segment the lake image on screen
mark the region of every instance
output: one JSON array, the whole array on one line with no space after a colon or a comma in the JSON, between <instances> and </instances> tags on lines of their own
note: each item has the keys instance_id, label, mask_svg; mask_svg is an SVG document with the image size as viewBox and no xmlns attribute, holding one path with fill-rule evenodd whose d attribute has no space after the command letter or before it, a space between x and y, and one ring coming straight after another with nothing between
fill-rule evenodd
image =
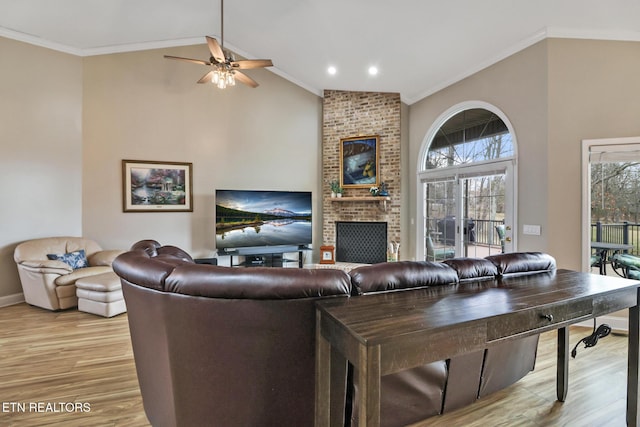
<instances>
[{"instance_id":1,"label":"lake image on screen","mask_svg":"<svg viewBox=\"0 0 640 427\"><path fill-rule=\"evenodd\" d=\"M219 190L216 193L216 245L218 249L280 245L299 245L311 243L312 239L311 206L311 192L256 191Z\"/></svg>"}]
</instances>

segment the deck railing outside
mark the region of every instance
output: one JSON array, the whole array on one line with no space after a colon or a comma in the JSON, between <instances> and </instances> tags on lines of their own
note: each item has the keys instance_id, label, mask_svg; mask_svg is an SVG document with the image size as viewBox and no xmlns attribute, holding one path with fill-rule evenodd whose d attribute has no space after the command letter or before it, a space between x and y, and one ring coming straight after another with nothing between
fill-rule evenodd
<instances>
[{"instance_id":1,"label":"deck railing outside","mask_svg":"<svg viewBox=\"0 0 640 427\"><path fill-rule=\"evenodd\" d=\"M591 241L628 244L634 245L632 249L627 252L640 256L640 223L632 223L627 221L619 223L603 223L599 221L591 224ZM500 239L496 230L496 225L504 224L504 221L498 220L474 220L475 244L494 246L500 246ZM453 238L453 236L444 236L438 226L438 221L442 219L429 219L428 229L433 233L433 240L438 243L443 242L448 238Z\"/></svg>"},{"instance_id":2,"label":"deck railing outside","mask_svg":"<svg viewBox=\"0 0 640 427\"><path fill-rule=\"evenodd\" d=\"M473 225L474 242L478 244L483 244L491 246L500 246L500 239L495 226L505 222L501 220L472 220ZM428 229L432 235L433 240L437 243L444 242L448 240L453 240L455 236L447 236L443 234L447 232L442 226L438 226L438 222L443 219L433 218L428 220ZM465 237L465 241L468 241L469 236L468 231Z\"/></svg>"},{"instance_id":3,"label":"deck railing outside","mask_svg":"<svg viewBox=\"0 0 640 427\"><path fill-rule=\"evenodd\" d=\"M634 245L632 249L627 252L637 255L640 255L640 224L628 222L605 224L599 221L591 224L591 235L592 241L615 243L628 244Z\"/></svg>"}]
</instances>

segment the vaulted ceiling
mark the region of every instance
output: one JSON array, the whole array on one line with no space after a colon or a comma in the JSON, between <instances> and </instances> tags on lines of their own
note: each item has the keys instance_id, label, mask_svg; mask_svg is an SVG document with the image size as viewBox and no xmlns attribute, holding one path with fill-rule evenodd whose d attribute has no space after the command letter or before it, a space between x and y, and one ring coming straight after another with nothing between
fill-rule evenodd
<instances>
[{"instance_id":1,"label":"vaulted ceiling","mask_svg":"<svg viewBox=\"0 0 640 427\"><path fill-rule=\"evenodd\" d=\"M399 92L405 103L410 104L546 37L561 37L640 41L640 1L636 0L386 0L227 0L224 6L224 25L225 47L246 58L271 58L274 63L273 72L319 95L326 89L362 91ZM81 56L196 44L203 44L202 60L208 58L204 35L220 36L220 0L0 0L0 35ZM370 66L378 67L378 74L372 77L368 72ZM337 69L333 76L327 72L329 65Z\"/></svg>"}]
</instances>

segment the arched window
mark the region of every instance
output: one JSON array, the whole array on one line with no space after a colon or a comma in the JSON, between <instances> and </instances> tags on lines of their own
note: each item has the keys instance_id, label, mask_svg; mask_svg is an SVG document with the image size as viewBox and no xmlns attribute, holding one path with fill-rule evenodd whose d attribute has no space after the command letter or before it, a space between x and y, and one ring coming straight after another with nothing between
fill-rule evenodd
<instances>
[{"instance_id":1,"label":"arched window","mask_svg":"<svg viewBox=\"0 0 640 427\"><path fill-rule=\"evenodd\" d=\"M444 113L432 126L423 143L418 171L418 185L422 194L422 202L418 203L419 233L424 234L424 240L419 239L417 253L419 258L436 261L455 256L470 256L483 257L491 254L515 250L516 226L515 222L516 198L515 190L516 144L512 128L503 113L492 105L476 101L461 104Z\"/></svg>"},{"instance_id":2,"label":"arched window","mask_svg":"<svg viewBox=\"0 0 640 427\"><path fill-rule=\"evenodd\" d=\"M430 145L426 158L425 169L436 169L510 157L514 155L512 139L508 128L504 121L493 112L482 108L474 108L461 111L450 118L438 129Z\"/></svg>"}]
</instances>

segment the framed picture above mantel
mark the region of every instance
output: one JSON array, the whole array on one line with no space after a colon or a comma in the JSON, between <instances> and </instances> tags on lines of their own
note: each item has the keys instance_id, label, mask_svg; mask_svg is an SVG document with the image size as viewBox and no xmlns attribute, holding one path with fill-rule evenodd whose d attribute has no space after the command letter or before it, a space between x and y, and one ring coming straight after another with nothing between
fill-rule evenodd
<instances>
[{"instance_id":1,"label":"framed picture above mantel","mask_svg":"<svg viewBox=\"0 0 640 427\"><path fill-rule=\"evenodd\" d=\"M141 160L122 160L123 208L123 212L193 212L192 181L192 163L147 161Z\"/></svg>"},{"instance_id":2,"label":"framed picture above mantel","mask_svg":"<svg viewBox=\"0 0 640 427\"><path fill-rule=\"evenodd\" d=\"M368 188L379 185L379 135L373 135L371 136L363 136L344 138L340 140L340 152L339 156L340 166L340 185L344 188Z\"/></svg>"}]
</instances>

